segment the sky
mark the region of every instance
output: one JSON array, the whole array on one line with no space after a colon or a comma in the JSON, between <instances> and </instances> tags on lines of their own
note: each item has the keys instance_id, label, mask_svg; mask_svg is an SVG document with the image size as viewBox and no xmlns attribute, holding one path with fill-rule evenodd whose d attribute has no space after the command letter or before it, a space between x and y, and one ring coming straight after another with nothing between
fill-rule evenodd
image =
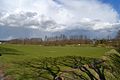
<instances>
[{"instance_id":1,"label":"sky","mask_svg":"<svg viewBox=\"0 0 120 80\"><path fill-rule=\"evenodd\" d=\"M72 35L73 32L75 36L76 35L80 35L82 30L84 30L84 33L81 34L84 34L89 35L90 34L94 37L102 37L104 33L104 37L109 36L107 35L112 35L116 33L116 31L120 29L120 0L0 0L0 39L4 39L23 38L40 37L44 37L45 35L52 36L56 34L69 33Z\"/></svg>"},{"instance_id":2,"label":"sky","mask_svg":"<svg viewBox=\"0 0 120 80\"><path fill-rule=\"evenodd\" d=\"M111 5L120 15L120 0L99 0L102 1L104 3Z\"/></svg>"}]
</instances>

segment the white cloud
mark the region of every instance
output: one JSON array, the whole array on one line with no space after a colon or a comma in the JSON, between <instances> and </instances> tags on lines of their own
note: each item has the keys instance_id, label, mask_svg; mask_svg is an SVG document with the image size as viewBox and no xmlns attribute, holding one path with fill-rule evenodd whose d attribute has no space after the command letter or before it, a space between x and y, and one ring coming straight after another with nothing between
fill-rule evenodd
<instances>
[{"instance_id":1,"label":"white cloud","mask_svg":"<svg viewBox=\"0 0 120 80\"><path fill-rule=\"evenodd\" d=\"M117 12L115 11L113 7L107 4L100 2L100 0L0 0L1 4L0 2L0 25L3 26L14 27L18 27L29 28L38 29L41 31L48 31L50 32L59 31L71 29L78 29L76 28L83 29L91 29L96 30L101 29L112 28L120 25L119 19L118 16L119 16Z\"/></svg>"}]
</instances>

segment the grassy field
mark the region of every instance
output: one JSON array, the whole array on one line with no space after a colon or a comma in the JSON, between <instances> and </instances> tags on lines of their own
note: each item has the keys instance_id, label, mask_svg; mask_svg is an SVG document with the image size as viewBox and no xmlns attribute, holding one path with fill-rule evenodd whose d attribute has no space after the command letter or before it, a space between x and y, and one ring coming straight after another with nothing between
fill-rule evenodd
<instances>
[{"instance_id":1,"label":"grassy field","mask_svg":"<svg viewBox=\"0 0 120 80\"><path fill-rule=\"evenodd\" d=\"M26 74L26 73L30 73L31 68L27 68L24 66L25 64L24 62L29 62L27 61L34 62L35 58L38 59L42 60L42 58L46 57L54 57L54 58L59 57L62 60L60 57L64 58L63 59L65 58L61 56L78 56L85 57L98 58L102 57L105 53L111 50L110 48L100 47L81 46L48 46L32 45L10 45L6 44L4 45L0 45L0 54L2 54L2 56L0 56L0 70L4 71L7 74L11 75L12 78L16 78L14 79L16 80L30 80L25 78ZM60 67L62 70L66 70L66 68L69 69L69 68L65 66L63 67L64 66ZM31 76L33 76L33 73L35 72L31 72ZM45 76L50 74L46 73L48 74L45 74ZM49 61L48 59L50 59L50 58L47 58L47 60ZM32 80L36 80L34 79L29 79ZM42 63L43 65L45 64L43 63ZM30 76L27 77L30 78ZM50 60L53 60L53 58L52 59ZM44 61L47 62L46 60ZM19 63L21 63L22 61L22 64ZM5 68L2 67L4 66ZM64 62L63 60L62 62ZM39 66L41 66L40 64ZM14 80L12 79L10 79L12 80Z\"/></svg>"},{"instance_id":2,"label":"grassy field","mask_svg":"<svg viewBox=\"0 0 120 80\"><path fill-rule=\"evenodd\" d=\"M99 47L88 47L90 46L85 47L75 46L47 46L31 45L0 45L0 52L2 53L2 57L1 55L0 60L4 62L8 62L20 60L24 60L38 57L52 57L67 56L76 56L91 57L100 57L104 55L105 53L106 52L110 50L109 48Z\"/></svg>"}]
</instances>

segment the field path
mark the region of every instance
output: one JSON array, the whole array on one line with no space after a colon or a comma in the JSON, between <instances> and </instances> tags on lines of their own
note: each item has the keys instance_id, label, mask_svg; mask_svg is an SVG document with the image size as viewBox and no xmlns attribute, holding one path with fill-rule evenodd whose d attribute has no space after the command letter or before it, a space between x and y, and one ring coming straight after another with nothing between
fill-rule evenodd
<instances>
[{"instance_id":1,"label":"field path","mask_svg":"<svg viewBox=\"0 0 120 80\"><path fill-rule=\"evenodd\" d=\"M5 77L3 69L0 68L0 80L5 80Z\"/></svg>"},{"instance_id":2,"label":"field path","mask_svg":"<svg viewBox=\"0 0 120 80\"><path fill-rule=\"evenodd\" d=\"M0 80L13 80L10 76L5 74L4 70L4 66L2 69L0 66Z\"/></svg>"}]
</instances>

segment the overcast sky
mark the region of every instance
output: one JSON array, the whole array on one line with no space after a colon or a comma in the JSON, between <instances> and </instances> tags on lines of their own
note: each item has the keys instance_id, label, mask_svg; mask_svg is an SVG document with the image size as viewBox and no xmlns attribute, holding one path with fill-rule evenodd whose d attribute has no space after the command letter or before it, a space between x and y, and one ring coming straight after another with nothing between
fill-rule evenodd
<instances>
[{"instance_id":1,"label":"overcast sky","mask_svg":"<svg viewBox=\"0 0 120 80\"><path fill-rule=\"evenodd\" d=\"M80 29L91 30L98 30L112 28L116 28L118 29L120 25L120 0L0 0L0 39L7 39L23 37L36 37L43 35L47 35L50 33L63 31Z\"/></svg>"}]
</instances>

